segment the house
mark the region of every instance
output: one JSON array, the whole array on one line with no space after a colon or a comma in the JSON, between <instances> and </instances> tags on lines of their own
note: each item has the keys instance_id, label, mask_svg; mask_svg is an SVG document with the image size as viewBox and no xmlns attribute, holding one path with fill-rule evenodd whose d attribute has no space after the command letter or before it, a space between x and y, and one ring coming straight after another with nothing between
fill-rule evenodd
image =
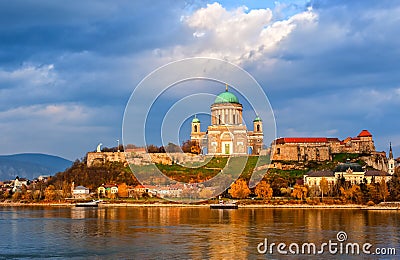
<instances>
[{"instance_id":1,"label":"house","mask_svg":"<svg viewBox=\"0 0 400 260\"><path fill-rule=\"evenodd\" d=\"M118 194L118 185L114 184L102 184L99 188L98 186L97 192L99 196L108 197L112 196L110 195Z\"/></svg>"},{"instance_id":2,"label":"house","mask_svg":"<svg viewBox=\"0 0 400 260\"><path fill-rule=\"evenodd\" d=\"M23 186L28 186L29 184L29 180L25 178L20 178L17 176L13 183L13 187L12 191L14 192L21 191L22 186L25 185Z\"/></svg>"},{"instance_id":3,"label":"house","mask_svg":"<svg viewBox=\"0 0 400 260\"><path fill-rule=\"evenodd\" d=\"M312 171L308 172L303 178L305 184L309 186L315 186L319 187L323 177L327 180L329 185L333 186L340 178L344 178L344 179L352 184L357 184L364 183L369 184L375 182L379 182L384 178L385 182L389 181L392 175L387 172L375 170L371 170L365 171L362 166L357 163L352 163L348 161L345 163L339 164L334 170Z\"/></svg>"},{"instance_id":4,"label":"house","mask_svg":"<svg viewBox=\"0 0 400 260\"><path fill-rule=\"evenodd\" d=\"M72 194L73 198L80 199L84 199L89 197L89 189L83 186L79 186L75 187L72 186Z\"/></svg>"},{"instance_id":5,"label":"house","mask_svg":"<svg viewBox=\"0 0 400 260\"><path fill-rule=\"evenodd\" d=\"M129 188L128 191L128 197L141 197L145 194L149 194L149 188L144 186L140 184L132 188Z\"/></svg>"}]
</instances>

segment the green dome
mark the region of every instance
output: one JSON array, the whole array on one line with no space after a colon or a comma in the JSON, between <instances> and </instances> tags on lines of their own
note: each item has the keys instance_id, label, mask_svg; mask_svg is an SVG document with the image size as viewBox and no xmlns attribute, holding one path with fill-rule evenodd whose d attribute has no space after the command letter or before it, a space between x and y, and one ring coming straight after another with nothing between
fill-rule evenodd
<instances>
[{"instance_id":1,"label":"green dome","mask_svg":"<svg viewBox=\"0 0 400 260\"><path fill-rule=\"evenodd\" d=\"M237 97L232 93L228 91L225 91L218 95L216 99L215 100L214 104L225 103L235 103L239 104L239 101Z\"/></svg>"},{"instance_id":2,"label":"green dome","mask_svg":"<svg viewBox=\"0 0 400 260\"><path fill-rule=\"evenodd\" d=\"M192 119L192 123L200 123L200 121L196 116Z\"/></svg>"},{"instance_id":3,"label":"green dome","mask_svg":"<svg viewBox=\"0 0 400 260\"><path fill-rule=\"evenodd\" d=\"M260 117L258 116L252 121L255 122L261 122L262 121Z\"/></svg>"}]
</instances>

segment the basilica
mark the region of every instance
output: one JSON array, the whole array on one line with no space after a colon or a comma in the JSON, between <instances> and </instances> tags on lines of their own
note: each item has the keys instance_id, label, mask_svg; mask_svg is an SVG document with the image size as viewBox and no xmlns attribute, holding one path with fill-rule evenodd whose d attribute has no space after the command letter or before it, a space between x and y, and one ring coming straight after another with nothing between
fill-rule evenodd
<instances>
[{"instance_id":1,"label":"basilica","mask_svg":"<svg viewBox=\"0 0 400 260\"><path fill-rule=\"evenodd\" d=\"M216 155L245 155L249 154L256 155L260 154L263 144L263 133L262 120L257 116L253 121L253 131L248 131L246 125L243 124L242 113L243 107L238 98L232 93L228 91L228 86L226 86L226 90L218 95L211 107L211 125L208 126L206 132L202 132L200 126L200 120L195 116L192 121L191 128L191 140L197 142L203 154Z\"/></svg>"}]
</instances>

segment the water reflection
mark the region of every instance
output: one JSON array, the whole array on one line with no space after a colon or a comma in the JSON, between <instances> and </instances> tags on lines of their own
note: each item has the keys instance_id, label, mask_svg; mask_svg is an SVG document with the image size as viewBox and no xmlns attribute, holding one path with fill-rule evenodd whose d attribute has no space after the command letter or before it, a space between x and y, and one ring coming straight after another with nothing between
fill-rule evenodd
<instances>
[{"instance_id":1,"label":"water reflection","mask_svg":"<svg viewBox=\"0 0 400 260\"><path fill-rule=\"evenodd\" d=\"M399 211L368 211L345 209L255 209L221 210L210 210L209 208L149 207L132 208L128 207L100 208L95 209L89 208L0 208L0 230L9 237L0 241L0 257L31 257L35 258L58 257L102 257L146 259L164 258L221 259L258 259L267 257L258 254L256 246L266 238L272 242L297 243L312 242L318 245L331 239L336 239L337 231L345 231L350 242L364 243L368 242L376 246L396 247L400 254L399 221Z\"/></svg>"}]
</instances>

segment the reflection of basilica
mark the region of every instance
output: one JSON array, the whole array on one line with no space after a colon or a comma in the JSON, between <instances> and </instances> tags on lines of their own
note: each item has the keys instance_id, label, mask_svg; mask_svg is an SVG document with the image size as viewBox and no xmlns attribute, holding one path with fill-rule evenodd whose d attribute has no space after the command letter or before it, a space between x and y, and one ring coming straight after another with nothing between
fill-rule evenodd
<instances>
[{"instance_id":1,"label":"reflection of basilica","mask_svg":"<svg viewBox=\"0 0 400 260\"><path fill-rule=\"evenodd\" d=\"M213 155L241 155L252 154L259 155L262 148L263 138L262 120L257 116L253 122L254 131L248 131L246 125L243 125L242 118L242 114L243 106L239 102L238 98L232 93L228 91L228 86L225 91L218 95L211 107L211 125L207 127L207 132L201 132L200 125L200 120L195 116L192 121L191 138L192 141L196 141L200 145L202 152ZM206 148L208 152L204 152Z\"/></svg>"}]
</instances>

